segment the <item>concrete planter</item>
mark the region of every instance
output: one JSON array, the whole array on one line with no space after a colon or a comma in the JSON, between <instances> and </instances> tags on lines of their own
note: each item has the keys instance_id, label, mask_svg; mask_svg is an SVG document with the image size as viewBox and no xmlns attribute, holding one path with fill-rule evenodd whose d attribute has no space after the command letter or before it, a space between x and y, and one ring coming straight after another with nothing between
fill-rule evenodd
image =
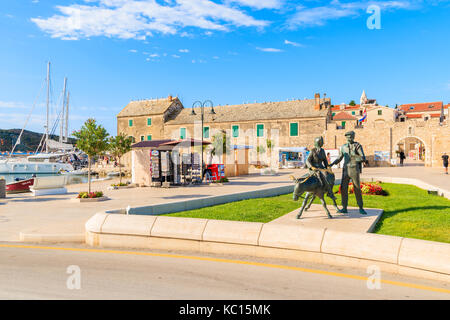
<instances>
[{"instance_id":1,"label":"concrete planter","mask_svg":"<svg viewBox=\"0 0 450 320\"><path fill-rule=\"evenodd\" d=\"M133 185L128 185L126 186L110 186L106 189L109 190L118 190L125 189L134 188L137 186Z\"/></svg>"},{"instance_id":2,"label":"concrete planter","mask_svg":"<svg viewBox=\"0 0 450 320\"><path fill-rule=\"evenodd\" d=\"M105 196L101 196L103 197L93 198L78 198L72 199L76 202L82 203L87 202L97 202L102 201L109 200L109 198Z\"/></svg>"}]
</instances>

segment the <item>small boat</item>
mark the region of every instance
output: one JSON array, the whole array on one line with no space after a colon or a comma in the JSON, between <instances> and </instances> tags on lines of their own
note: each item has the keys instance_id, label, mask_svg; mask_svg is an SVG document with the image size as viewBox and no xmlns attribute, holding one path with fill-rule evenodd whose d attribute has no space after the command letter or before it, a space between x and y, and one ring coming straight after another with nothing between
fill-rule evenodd
<instances>
[{"instance_id":1,"label":"small boat","mask_svg":"<svg viewBox=\"0 0 450 320\"><path fill-rule=\"evenodd\" d=\"M66 170L60 170L60 174L65 175L88 175L88 171L86 170L81 169L77 169L77 170L70 171Z\"/></svg>"},{"instance_id":2,"label":"small boat","mask_svg":"<svg viewBox=\"0 0 450 320\"><path fill-rule=\"evenodd\" d=\"M6 184L6 192L7 194L20 193L30 192L30 187L33 186L34 182L34 178L29 178L31 179L26 179L13 182Z\"/></svg>"}]
</instances>

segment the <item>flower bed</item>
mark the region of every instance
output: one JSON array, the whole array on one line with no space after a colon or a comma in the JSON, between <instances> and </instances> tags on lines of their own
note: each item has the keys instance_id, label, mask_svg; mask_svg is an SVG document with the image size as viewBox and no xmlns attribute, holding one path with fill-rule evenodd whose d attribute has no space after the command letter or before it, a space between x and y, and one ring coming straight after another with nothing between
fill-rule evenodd
<instances>
[{"instance_id":1,"label":"flower bed","mask_svg":"<svg viewBox=\"0 0 450 320\"><path fill-rule=\"evenodd\" d=\"M360 187L361 187L362 194L369 195L378 195L387 196L388 192L382 188L380 184L378 183L361 183ZM348 192L350 193L354 193L354 188L353 183L350 183L348 188ZM340 194L341 192L341 187L340 185L338 193Z\"/></svg>"},{"instance_id":2,"label":"flower bed","mask_svg":"<svg viewBox=\"0 0 450 320\"><path fill-rule=\"evenodd\" d=\"M111 184L112 187L124 187L129 185L126 183L118 183L116 184Z\"/></svg>"},{"instance_id":3,"label":"flower bed","mask_svg":"<svg viewBox=\"0 0 450 320\"><path fill-rule=\"evenodd\" d=\"M91 199L95 198L99 198L103 197L103 192L99 191L95 191L97 192L89 192L91 193L85 192L80 192L77 197L79 199L87 199L87 198Z\"/></svg>"}]
</instances>

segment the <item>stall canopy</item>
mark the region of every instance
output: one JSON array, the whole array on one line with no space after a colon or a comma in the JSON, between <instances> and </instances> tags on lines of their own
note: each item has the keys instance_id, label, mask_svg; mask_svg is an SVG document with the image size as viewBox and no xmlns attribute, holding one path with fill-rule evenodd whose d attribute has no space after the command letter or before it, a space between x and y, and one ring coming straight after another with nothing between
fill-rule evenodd
<instances>
[{"instance_id":1,"label":"stall canopy","mask_svg":"<svg viewBox=\"0 0 450 320\"><path fill-rule=\"evenodd\" d=\"M134 148L157 148L161 145L168 142L174 141L175 140L166 139L164 140L158 140L142 141L132 145L131 147Z\"/></svg>"},{"instance_id":2,"label":"stall canopy","mask_svg":"<svg viewBox=\"0 0 450 320\"><path fill-rule=\"evenodd\" d=\"M201 140L197 140L190 138L191 139L173 140L169 141L165 143L163 143L159 146L171 146L188 147L192 147L197 146L202 144L202 142ZM211 144L211 142L205 141L203 141L203 145L207 145Z\"/></svg>"}]
</instances>

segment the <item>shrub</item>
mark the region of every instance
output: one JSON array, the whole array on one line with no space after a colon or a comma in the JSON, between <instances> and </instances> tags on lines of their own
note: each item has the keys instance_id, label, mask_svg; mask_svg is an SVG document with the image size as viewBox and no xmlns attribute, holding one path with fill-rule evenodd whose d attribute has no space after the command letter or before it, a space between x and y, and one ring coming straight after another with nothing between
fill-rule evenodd
<instances>
[{"instance_id":1,"label":"shrub","mask_svg":"<svg viewBox=\"0 0 450 320\"><path fill-rule=\"evenodd\" d=\"M220 180L213 181L213 183L224 183L229 182L228 178L224 177L221 177L223 178L220 178Z\"/></svg>"}]
</instances>

